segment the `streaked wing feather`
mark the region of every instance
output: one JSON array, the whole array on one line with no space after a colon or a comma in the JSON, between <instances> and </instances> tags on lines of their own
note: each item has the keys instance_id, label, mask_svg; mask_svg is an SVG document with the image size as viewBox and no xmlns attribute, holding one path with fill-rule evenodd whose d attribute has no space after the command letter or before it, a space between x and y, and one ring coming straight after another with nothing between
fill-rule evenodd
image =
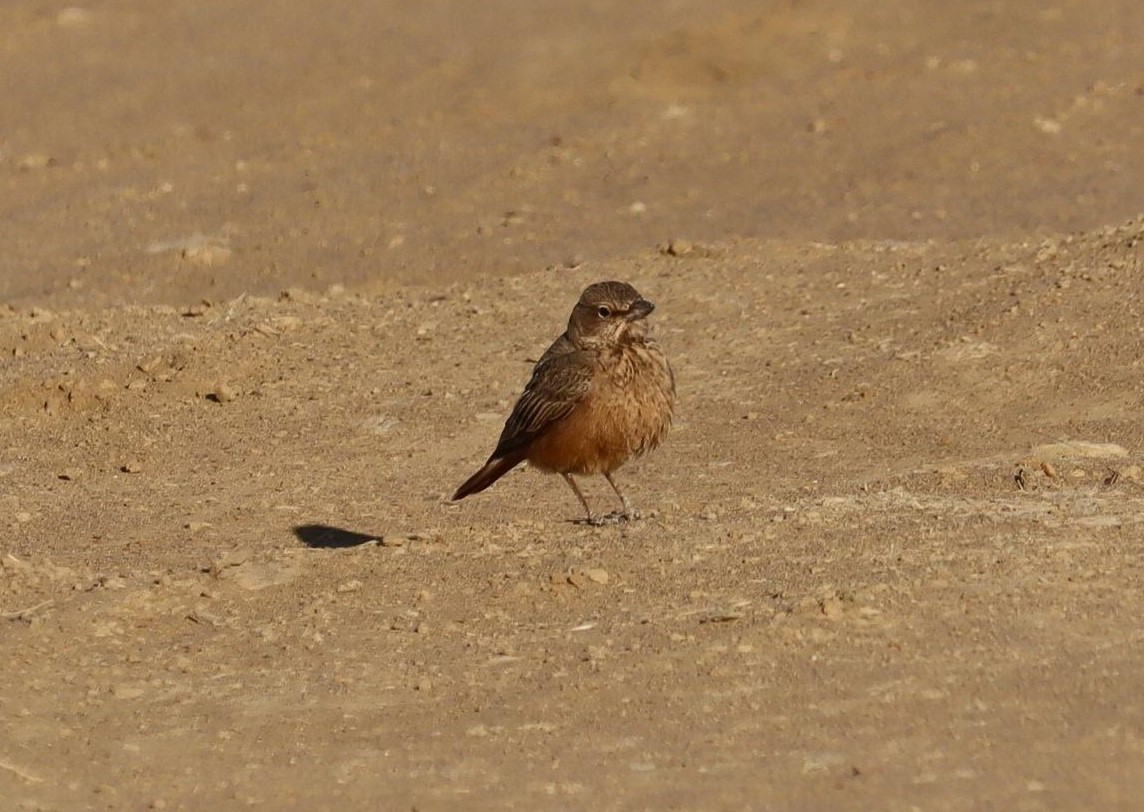
<instances>
[{"instance_id":1,"label":"streaked wing feather","mask_svg":"<svg viewBox=\"0 0 1144 812\"><path fill-rule=\"evenodd\" d=\"M551 425L569 414L590 390L593 368L590 356L586 353L575 351L556 355L548 355L537 365L529 382L506 422L494 456L503 456L540 435Z\"/></svg>"}]
</instances>

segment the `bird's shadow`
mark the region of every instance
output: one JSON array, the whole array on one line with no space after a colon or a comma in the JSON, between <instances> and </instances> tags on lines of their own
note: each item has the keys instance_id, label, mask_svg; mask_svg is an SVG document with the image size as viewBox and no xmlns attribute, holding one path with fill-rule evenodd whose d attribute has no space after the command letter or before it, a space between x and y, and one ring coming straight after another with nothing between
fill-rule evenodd
<instances>
[{"instance_id":1,"label":"bird's shadow","mask_svg":"<svg viewBox=\"0 0 1144 812\"><path fill-rule=\"evenodd\" d=\"M382 534L367 534L322 524L295 525L293 532L300 541L308 547L319 549L339 549L355 547L371 543L376 544L382 539Z\"/></svg>"}]
</instances>

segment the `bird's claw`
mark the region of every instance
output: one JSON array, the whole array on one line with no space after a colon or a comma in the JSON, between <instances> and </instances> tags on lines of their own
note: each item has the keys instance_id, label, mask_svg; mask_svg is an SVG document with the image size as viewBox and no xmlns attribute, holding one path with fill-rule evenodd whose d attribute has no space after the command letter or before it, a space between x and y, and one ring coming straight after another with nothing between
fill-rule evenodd
<instances>
[{"instance_id":1,"label":"bird's claw","mask_svg":"<svg viewBox=\"0 0 1144 812\"><path fill-rule=\"evenodd\" d=\"M638 520L642 518L641 514L635 510L618 511L601 516L590 516L574 521L578 524L595 527L599 527L615 525Z\"/></svg>"}]
</instances>

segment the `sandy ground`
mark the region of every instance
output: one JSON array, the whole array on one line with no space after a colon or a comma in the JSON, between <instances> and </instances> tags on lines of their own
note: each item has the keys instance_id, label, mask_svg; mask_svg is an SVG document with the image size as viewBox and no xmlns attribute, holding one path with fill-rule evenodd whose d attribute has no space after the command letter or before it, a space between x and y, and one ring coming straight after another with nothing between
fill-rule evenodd
<instances>
[{"instance_id":1,"label":"sandy ground","mask_svg":"<svg viewBox=\"0 0 1144 812\"><path fill-rule=\"evenodd\" d=\"M0 236L0 809L28 809L1134 809L1144 788L1144 430L1140 420L1144 347L1144 8L1134 0L1079 2L534 3L96 2L81 6L14 0L0 7ZM572 524L579 506L561 481L523 469L457 506L449 493L485 459L530 368L588 282L627 279L658 305L652 321L680 381L680 419L663 448L619 472L644 520L599 530ZM588 499L610 507L607 484L589 480Z\"/></svg>"}]
</instances>

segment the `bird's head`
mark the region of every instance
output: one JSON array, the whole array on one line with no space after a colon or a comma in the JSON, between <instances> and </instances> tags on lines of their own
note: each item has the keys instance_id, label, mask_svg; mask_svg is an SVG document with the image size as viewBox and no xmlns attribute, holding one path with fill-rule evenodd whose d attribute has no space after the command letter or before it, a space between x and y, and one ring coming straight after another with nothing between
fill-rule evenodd
<instances>
[{"instance_id":1,"label":"bird's head","mask_svg":"<svg viewBox=\"0 0 1144 812\"><path fill-rule=\"evenodd\" d=\"M646 317L654 310L654 305L645 299L629 284L617 281L607 281L593 284L585 289L573 310L568 323L568 336L575 343L582 346L595 346L626 341L646 335L647 330Z\"/></svg>"}]
</instances>

